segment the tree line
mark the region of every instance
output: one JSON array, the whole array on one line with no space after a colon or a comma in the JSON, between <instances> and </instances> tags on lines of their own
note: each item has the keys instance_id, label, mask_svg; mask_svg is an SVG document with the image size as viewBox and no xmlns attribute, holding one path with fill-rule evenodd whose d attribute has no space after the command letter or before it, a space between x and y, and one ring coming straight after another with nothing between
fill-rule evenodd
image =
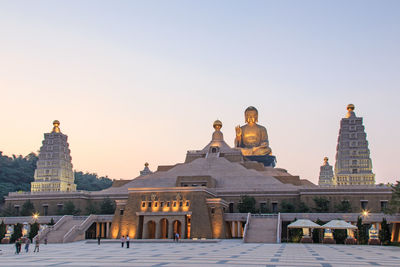
<instances>
[{"instance_id":1,"label":"tree line","mask_svg":"<svg viewBox=\"0 0 400 267\"><path fill-rule=\"evenodd\" d=\"M38 156L32 152L26 156L18 155L20 156L12 155L11 157L4 155L0 150L0 204L4 202L4 196L8 195L9 192L24 191L30 191L31 185L30 185L34 180L34 173L38 159ZM99 176L95 173L91 173L79 171L75 171L75 182L77 185L77 190L97 191L105 189L112 185L112 180L106 176Z\"/></svg>"}]
</instances>

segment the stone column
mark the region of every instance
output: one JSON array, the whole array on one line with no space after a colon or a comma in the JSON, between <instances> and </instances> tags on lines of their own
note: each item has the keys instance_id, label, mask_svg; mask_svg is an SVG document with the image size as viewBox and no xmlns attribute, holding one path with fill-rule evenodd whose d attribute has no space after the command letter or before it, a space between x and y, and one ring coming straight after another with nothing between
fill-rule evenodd
<instances>
[{"instance_id":1,"label":"stone column","mask_svg":"<svg viewBox=\"0 0 400 267\"><path fill-rule=\"evenodd\" d=\"M242 237L242 232L241 221L237 221L237 225L238 237Z\"/></svg>"},{"instance_id":2,"label":"stone column","mask_svg":"<svg viewBox=\"0 0 400 267\"><path fill-rule=\"evenodd\" d=\"M156 229L155 230L155 239L159 239L161 235L161 226L160 221L157 221L155 224Z\"/></svg>"},{"instance_id":3,"label":"stone column","mask_svg":"<svg viewBox=\"0 0 400 267\"><path fill-rule=\"evenodd\" d=\"M175 220L172 220L168 222L168 238L174 238L173 225L173 221Z\"/></svg>"},{"instance_id":4,"label":"stone column","mask_svg":"<svg viewBox=\"0 0 400 267\"><path fill-rule=\"evenodd\" d=\"M143 224L143 232L142 237L143 239L147 239L148 237L148 231L147 220L144 219Z\"/></svg>"},{"instance_id":5,"label":"stone column","mask_svg":"<svg viewBox=\"0 0 400 267\"><path fill-rule=\"evenodd\" d=\"M110 238L110 233L111 223L107 222L106 225L107 225L106 232L106 238Z\"/></svg>"},{"instance_id":6,"label":"stone column","mask_svg":"<svg viewBox=\"0 0 400 267\"><path fill-rule=\"evenodd\" d=\"M180 219L181 225L181 239L185 239L186 237L186 223L185 219L181 220Z\"/></svg>"},{"instance_id":7,"label":"stone column","mask_svg":"<svg viewBox=\"0 0 400 267\"><path fill-rule=\"evenodd\" d=\"M234 225L234 221L231 221L231 230L232 238L236 237L235 236Z\"/></svg>"},{"instance_id":8,"label":"stone column","mask_svg":"<svg viewBox=\"0 0 400 267\"><path fill-rule=\"evenodd\" d=\"M107 223L101 223L101 227L102 225L101 230L101 237L104 238L105 236L105 224Z\"/></svg>"},{"instance_id":9,"label":"stone column","mask_svg":"<svg viewBox=\"0 0 400 267\"><path fill-rule=\"evenodd\" d=\"M100 226L98 222L96 222L96 239L100 234Z\"/></svg>"}]
</instances>

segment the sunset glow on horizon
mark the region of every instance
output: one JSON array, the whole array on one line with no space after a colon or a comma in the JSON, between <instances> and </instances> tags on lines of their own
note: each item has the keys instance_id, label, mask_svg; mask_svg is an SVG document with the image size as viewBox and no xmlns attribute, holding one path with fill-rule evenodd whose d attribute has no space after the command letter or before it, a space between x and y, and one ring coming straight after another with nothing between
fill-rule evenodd
<instances>
[{"instance_id":1,"label":"sunset glow on horizon","mask_svg":"<svg viewBox=\"0 0 400 267\"><path fill-rule=\"evenodd\" d=\"M0 151L9 156L37 152L40 148L44 133L51 132L53 120L59 120L61 132L68 136L74 170L92 172L115 179L131 179L137 177L147 161L152 172L160 165L171 165L184 162L186 151L202 149L210 142L215 119L221 120L225 142L234 147L235 126L244 124L244 109L254 105L259 111L258 123L266 127L272 152L277 158L277 166L317 184L320 167L326 155L334 166L340 119L346 115L346 105L354 103L356 115L363 118L377 184L400 180L397 170L397 153L400 149L399 133L400 61L400 1L339 1L333 2L309 1L203 1L199 2L175 1L160 2L110 1L1 1L0 6L0 101L3 113L0 117Z\"/></svg>"}]
</instances>

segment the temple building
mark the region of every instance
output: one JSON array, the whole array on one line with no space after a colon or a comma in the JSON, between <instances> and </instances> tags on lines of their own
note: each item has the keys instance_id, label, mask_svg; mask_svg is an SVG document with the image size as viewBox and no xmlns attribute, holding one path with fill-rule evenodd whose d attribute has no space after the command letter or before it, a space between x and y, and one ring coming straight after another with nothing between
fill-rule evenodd
<instances>
[{"instance_id":1,"label":"temple building","mask_svg":"<svg viewBox=\"0 0 400 267\"><path fill-rule=\"evenodd\" d=\"M319 182L317 183L321 186L334 186L334 180L333 167L329 164L328 159L328 157L326 157L325 156L323 165L320 168Z\"/></svg>"},{"instance_id":2,"label":"temple building","mask_svg":"<svg viewBox=\"0 0 400 267\"><path fill-rule=\"evenodd\" d=\"M29 199L41 214L54 215L59 213L65 203L71 202L83 212L93 206L99 206L107 197L115 202L115 210L113 215L91 215L86 218L67 216L63 216L58 224L67 226L58 230L66 232L52 234L52 228L41 234L41 239L48 237L49 242L69 242L99 236L107 238L119 238L124 235L134 239L161 239L172 238L176 232L181 238L200 239L242 238L248 242L279 242L284 224L296 218L344 218L350 218L348 213L338 214L336 207L344 200L348 201L353 222L357 220L359 213L366 210L377 215L372 222L381 222L382 213L391 197L391 188L386 186L367 186L362 184L350 186L318 186L306 179L302 179L297 175L293 175L283 168L275 167L276 159L272 154L266 128L258 124L258 110L250 106L245 112L245 125L235 129L236 135L233 147L226 143L222 131L222 122L217 119L214 123L210 141L200 149L187 151L185 159L181 162L173 165L162 165L152 172L147 164L139 176L131 180L116 180L111 187L101 191L80 191L70 192L76 187L71 187L69 192L11 192L5 199L5 205L14 209L17 216L21 206ZM63 176L50 176L52 165L58 171L62 170L63 164L69 164L67 170L71 172L68 181L72 184L72 166L66 136L60 133L57 122L53 132L45 135L35 182L61 182ZM251 215L242 209L244 196L254 199L254 214ZM321 171L321 175L327 182L332 176L332 169L327 160ZM362 124L356 118L352 126L358 125L351 133L363 134ZM286 213L288 205L297 212L321 212L319 213ZM321 210L317 200L324 199L326 204ZM341 146L342 136L346 122L342 122L343 126L339 138ZM338 155L338 159L342 159L342 149ZM391 223L398 220L389 218ZM51 146L48 153L46 145ZM60 160L60 155L64 155L64 159ZM359 174L364 170L359 167ZM64 148L64 153L58 152Z\"/></svg>"},{"instance_id":3,"label":"temple building","mask_svg":"<svg viewBox=\"0 0 400 267\"><path fill-rule=\"evenodd\" d=\"M372 162L370 156L370 151L368 147L367 135L366 135L362 117L357 117L354 111L355 107L352 103L347 106L348 113L347 113L345 118L341 119L337 148L334 179L337 186L350 185L375 185L375 175L372 171Z\"/></svg>"},{"instance_id":4,"label":"temple building","mask_svg":"<svg viewBox=\"0 0 400 267\"><path fill-rule=\"evenodd\" d=\"M53 123L53 129L51 133L45 133L41 149L40 147L39 158L37 162L37 167L34 174L34 182L31 183L31 192L76 191L76 185L74 182L74 175L72 167L69 145L67 139L68 139L67 135L61 133L59 126L60 122L56 119Z\"/></svg>"}]
</instances>

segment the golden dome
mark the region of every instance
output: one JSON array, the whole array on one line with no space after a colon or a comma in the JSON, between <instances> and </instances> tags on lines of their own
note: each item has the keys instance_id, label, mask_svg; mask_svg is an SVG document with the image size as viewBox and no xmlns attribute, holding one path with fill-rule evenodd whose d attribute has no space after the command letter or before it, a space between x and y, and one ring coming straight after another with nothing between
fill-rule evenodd
<instances>
[{"instance_id":1,"label":"golden dome","mask_svg":"<svg viewBox=\"0 0 400 267\"><path fill-rule=\"evenodd\" d=\"M147 161L144 165L145 165L146 168L147 166L148 168L149 164Z\"/></svg>"},{"instance_id":2,"label":"golden dome","mask_svg":"<svg viewBox=\"0 0 400 267\"><path fill-rule=\"evenodd\" d=\"M324 161L327 162L329 160L328 157L324 157Z\"/></svg>"},{"instance_id":3,"label":"golden dome","mask_svg":"<svg viewBox=\"0 0 400 267\"><path fill-rule=\"evenodd\" d=\"M222 122L220 120L216 120L215 122L214 120L213 126L215 130L220 130L222 127Z\"/></svg>"},{"instance_id":4,"label":"golden dome","mask_svg":"<svg viewBox=\"0 0 400 267\"><path fill-rule=\"evenodd\" d=\"M57 120L54 120L53 123L54 126L59 126L60 124L61 123Z\"/></svg>"},{"instance_id":5,"label":"golden dome","mask_svg":"<svg viewBox=\"0 0 400 267\"><path fill-rule=\"evenodd\" d=\"M352 111L354 111L355 107L354 104L348 104L347 106L347 110Z\"/></svg>"}]
</instances>

